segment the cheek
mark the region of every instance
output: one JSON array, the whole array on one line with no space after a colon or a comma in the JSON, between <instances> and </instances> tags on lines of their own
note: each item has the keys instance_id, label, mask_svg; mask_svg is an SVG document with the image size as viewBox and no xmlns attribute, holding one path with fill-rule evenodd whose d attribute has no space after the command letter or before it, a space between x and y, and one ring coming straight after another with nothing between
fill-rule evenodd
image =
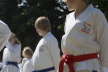
<instances>
[{"instance_id":1,"label":"cheek","mask_svg":"<svg viewBox=\"0 0 108 72\"><path fill-rule=\"evenodd\" d=\"M67 0L67 3L68 7L74 7L75 3L75 0Z\"/></svg>"}]
</instances>

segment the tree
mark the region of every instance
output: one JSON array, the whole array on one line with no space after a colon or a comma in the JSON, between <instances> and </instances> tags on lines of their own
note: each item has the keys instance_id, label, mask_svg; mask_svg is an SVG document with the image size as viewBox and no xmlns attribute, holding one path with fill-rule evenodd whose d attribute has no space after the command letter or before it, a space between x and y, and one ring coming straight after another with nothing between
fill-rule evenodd
<instances>
[{"instance_id":1,"label":"tree","mask_svg":"<svg viewBox=\"0 0 108 72\"><path fill-rule=\"evenodd\" d=\"M6 0L2 0L0 0L0 5L0 9L2 8L6 8L1 11L0 11L0 18L1 16L10 22L10 26L13 32L15 32L20 40L21 40L23 48L25 46L31 46L34 50L36 45L40 38L37 34L36 34L34 26L34 23L37 17L42 16L48 16L51 21L52 25L52 31L59 41L60 44L60 40L64 32L63 31L64 23L66 14L70 13L69 12L66 7L64 3L57 2L59 1L57 0L27 0L29 5L29 7L25 7L19 8L17 6L17 2L16 4L15 0L7 0L6 1L7 2L4 2ZM92 0L92 1L95 6L100 8L107 16L108 18L108 1L102 0ZM5 4L3 5L3 7L1 3L7 3L8 4L10 5L9 9L8 7L5 7ZM8 14L10 18L11 16L11 21L10 19L5 17ZM10 7L15 6L14 5L16 6L14 8L10 8ZM2 16L1 12L4 14ZM9 2L9 1L13 1L14 2ZM2 11L4 10L7 10L3 12ZM10 12L9 14L7 13ZM11 11L9 10L11 9ZM3 2L1 2L2 1L3 1Z\"/></svg>"}]
</instances>

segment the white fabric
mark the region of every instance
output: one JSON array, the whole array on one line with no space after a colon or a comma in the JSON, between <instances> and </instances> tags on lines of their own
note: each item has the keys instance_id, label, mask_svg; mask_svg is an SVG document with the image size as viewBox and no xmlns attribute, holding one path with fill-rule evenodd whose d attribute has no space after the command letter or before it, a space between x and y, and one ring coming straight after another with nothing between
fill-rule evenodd
<instances>
[{"instance_id":1,"label":"white fabric","mask_svg":"<svg viewBox=\"0 0 108 72\"><path fill-rule=\"evenodd\" d=\"M30 60L26 61L23 67L23 71L21 72L32 72L33 71L33 67L32 62L33 61Z\"/></svg>"},{"instance_id":2,"label":"white fabric","mask_svg":"<svg viewBox=\"0 0 108 72\"><path fill-rule=\"evenodd\" d=\"M12 44L8 42L5 49L4 48L3 57L3 62L4 64L8 61L15 62L19 63L21 59L21 45L19 44L12 45ZM15 66L9 65L5 65L3 67L3 71L8 72L19 72L19 69Z\"/></svg>"},{"instance_id":3,"label":"white fabric","mask_svg":"<svg viewBox=\"0 0 108 72\"><path fill-rule=\"evenodd\" d=\"M0 20L0 52L2 50L5 45L11 34L11 32L9 28L4 22Z\"/></svg>"},{"instance_id":4,"label":"white fabric","mask_svg":"<svg viewBox=\"0 0 108 72\"><path fill-rule=\"evenodd\" d=\"M108 72L108 68L104 67L103 68L103 72Z\"/></svg>"},{"instance_id":5,"label":"white fabric","mask_svg":"<svg viewBox=\"0 0 108 72\"><path fill-rule=\"evenodd\" d=\"M22 65L23 67L25 63L29 60L31 60L27 58L23 58L22 63Z\"/></svg>"},{"instance_id":6,"label":"white fabric","mask_svg":"<svg viewBox=\"0 0 108 72\"><path fill-rule=\"evenodd\" d=\"M17 44L13 45L12 44L8 42L5 49L4 48L3 57L3 61L4 63L8 61L18 62L19 63L21 59L21 44Z\"/></svg>"},{"instance_id":7,"label":"white fabric","mask_svg":"<svg viewBox=\"0 0 108 72\"><path fill-rule=\"evenodd\" d=\"M2 72L19 72L19 68L16 67L11 65L8 66L4 65L1 71Z\"/></svg>"},{"instance_id":8,"label":"white fabric","mask_svg":"<svg viewBox=\"0 0 108 72\"><path fill-rule=\"evenodd\" d=\"M108 37L107 39L108 35L108 24L106 20L104 15L103 14L100 10L95 8L91 5L89 7L76 18L75 17L75 12L73 12L68 15L67 16L65 24L65 34L62 39L62 48L64 52L65 50L67 54L80 55L84 54L100 52L102 59L101 64L102 62L104 66L108 66L108 47L107 49L108 45ZM76 63L76 69L80 70L81 69L85 69L83 68L87 69L89 68L90 70L94 70L94 68L98 69L98 70L102 68L100 68L100 64L98 60L98 59L94 60L91 60L78 63ZM100 72L99 70L98 72Z\"/></svg>"},{"instance_id":9,"label":"white fabric","mask_svg":"<svg viewBox=\"0 0 108 72\"><path fill-rule=\"evenodd\" d=\"M0 70L2 68L3 64L4 63L0 62Z\"/></svg>"},{"instance_id":10,"label":"white fabric","mask_svg":"<svg viewBox=\"0 0 108 72\"><path fill-rule=\"evenodd\" d=\"M23 72L23 69L26 62L30 60L31 59L25 58L23 58L23 59L19 66L20 66L20 72Z\"/></svg>"},{"instance_id":11,"label":"white fabric","mask_svg":"<svg viewBox=\"0 0 108 72\"><path fill-rule=\"evenodd\" d=\"M32 60L33 60L33 64L34 70L38 70L45 69L50 67L55 66L55 69L57 70L60 58L60 53L57 40L52 34L52 33L49 32L49 33L42 38L39 42L34 53ZM51 71L51 72L55 72L56 71Z\"/></svg>"}]
</instances>

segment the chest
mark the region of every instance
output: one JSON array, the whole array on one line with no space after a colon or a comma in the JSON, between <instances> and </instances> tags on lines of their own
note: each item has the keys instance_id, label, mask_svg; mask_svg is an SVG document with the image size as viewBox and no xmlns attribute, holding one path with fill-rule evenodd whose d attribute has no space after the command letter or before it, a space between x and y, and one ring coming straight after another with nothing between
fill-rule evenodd
<instances>
[{"instance_id":1,"label":"chest","mask_svg":"<svg viewBox=\"0 0 108 72\"><path fill-rule=\"evenodd\" d=\"M89 17L85 17L85 19L75 19L74 17L70 17L66 22L65 27L65 33L71 33L71 36L74 37L79 37L83 38L87 39L85 38L90 39L95 37L95 35L94 22L95 21L93 21L91 16L87 16Z\"/></svg>"}]
</instances>

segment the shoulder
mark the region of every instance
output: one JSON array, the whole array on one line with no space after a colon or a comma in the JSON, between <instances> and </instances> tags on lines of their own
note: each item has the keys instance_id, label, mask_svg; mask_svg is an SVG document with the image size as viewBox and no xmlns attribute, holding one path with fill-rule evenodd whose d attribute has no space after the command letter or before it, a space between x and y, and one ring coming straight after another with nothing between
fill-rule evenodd
<instances>
[{"instance_id":1,"label":"shoulder","mask_svg":"<svg viewBox=\"0 0 108 72\"><path fill-rule=\"evenodd\" d=\"M57 40L55 36L51 33L50 32L50 36L49 34L45 39L46 42L48 43L57 42Z\"/></svg>"},{"instance_id":2,"label":"shoulder","mask_svg":"<svg viewBox=\"0 0 108 72\"><path fill-rule=\"evenodd\" d=\"M4 48L3 53L4 54L6 54L8 52L8 48Z\"/></svg>"},{"instance_id":3,"label":"shoulder","mask_svg":"<svg viewBox=\"0 0 108 72\"><path fill-rule=\"evenodd\" d=\"M96 25L98 21L99 22L102 21L104 19L105 21L105 17L104 14L100 9L96 8L92 7L94 8L90 8L88 13L89 17L88 15L86 19L85 17L85 20L86 24Z\"/></svg>"},{"instance_id":4,"label":"shoulder","mask_svg":"<svg viewBox=\"0 0 108 72\"><path fill-rule=\"evenodd\" d=\"M23 58L22 62L23 60L24 62L28 60L27 58Z\"/></svg>"},{"instance_id":5,"label":"shoulder","mask_svg":"<svg viewBox=\"0 0 108 72\"><path fill-rule=\"evenodd\" d=\"M91 11L92 15L96 17L104 17L105 15L104 14L100 9L96 8L92 8Z\"/></svg>"},{"instance_id":6,"label":"shoulder","mask_svg":"<svg viewBox=\"0 0 108 72\"><path fill-rule=\"evenodd\" d=\"M7 24L6 24L2 21L0 19L0 30L4 30L6 34L7 33L10 33L10 30ZM7 32L6 33L6 31L7 31Z\"/></svg>"},{"instance_id":7,"label":"shoulder","mask_svg":"<svg viewBox=\"0 0 108 72\"><path fill-rule=\"evenodd\" d=\"M4 52L8 50L8 48L4 48Z\"/></svg>"},{"instance_id":8,"label":"shoulder","mask_svg":"<svg viewBox=\"0 0 108 72\"><path fill-rule=\"evenodd\" d=\"M32 61L31 60L27 60L25 63L25 64L29 64L27 65L32 64Z\"/></svg>"}]
</instances>

